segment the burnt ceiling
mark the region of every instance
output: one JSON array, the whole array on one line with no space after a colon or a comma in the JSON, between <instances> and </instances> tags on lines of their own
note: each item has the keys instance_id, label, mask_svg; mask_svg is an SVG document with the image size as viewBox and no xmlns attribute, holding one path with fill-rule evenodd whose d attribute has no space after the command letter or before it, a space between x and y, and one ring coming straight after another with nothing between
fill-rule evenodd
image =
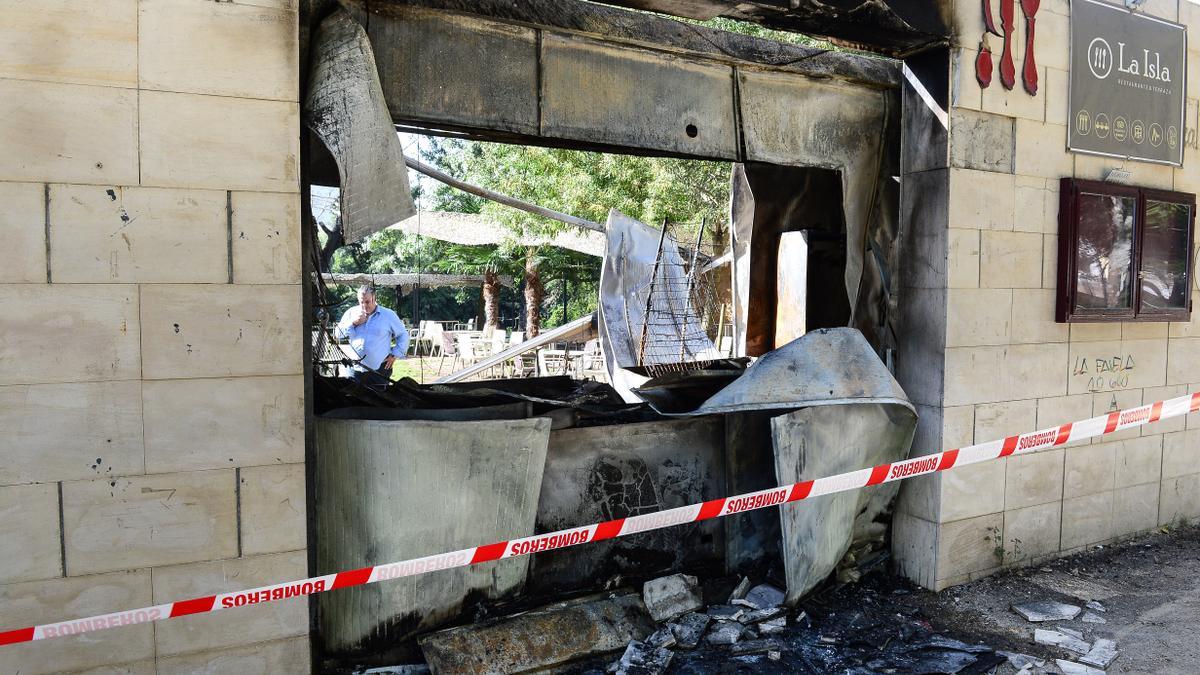
<instances>
[{"instance_id":1,"label":"burnt ceiling","mask_svg":"<svg viewBox=\"0 0 1200 675\"><path fill-rule=\"evenodd\" d=\"M755 23L769 28L827 38L839 43L894 56L904 56L947 41L948 31L942 10L944 3L933 0L598 0L607 4L652 11L692 19L705 20L722 17Z\"/></svg>"}]
</instances>

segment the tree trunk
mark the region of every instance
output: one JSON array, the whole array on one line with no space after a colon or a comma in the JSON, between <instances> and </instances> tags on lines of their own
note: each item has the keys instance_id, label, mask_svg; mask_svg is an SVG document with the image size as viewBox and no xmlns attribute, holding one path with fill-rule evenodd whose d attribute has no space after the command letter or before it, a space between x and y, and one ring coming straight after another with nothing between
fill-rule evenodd
<instances>
[{"instance_id":1,"label":"tree trunk","mask_svg":"<svg viewBox=\"0 0 1200 675\"><path fill-rule=\"evenodd\" d=\"M327 273L331 272L332 259L337 250L344 245L344 238L340 216L335 223L334 228L327 228L318 222L318 224L327 236L325 244L321 246L319 254L320 268L319 272L323 273Z\"/></svg>"},{"instance_id":2,"label":"tree trunk","mask_svg":"<svg viewBox=\"0 0 1200 675\"><path fill-rule=\"evenodd\" d=\"M545 292L544 286L540 277L536 255L536 248L532 247L527 249L526 256L524 278L524 294L526 315L525 320L526 340L538 335L540 331L540 310Z\"/></svg>"},{"instance_id":3,"label":"tree trunk","mask_svg":"<svg viewBox=\"0 0 1200 675\"><path fill-rule=\"evenodd\" d=\"M495 329L499 328L499 312L501 287L498 273L495 269L489 268L484 271L482 291L484 306L485 327Z\"/></svg>"}]
</instances>

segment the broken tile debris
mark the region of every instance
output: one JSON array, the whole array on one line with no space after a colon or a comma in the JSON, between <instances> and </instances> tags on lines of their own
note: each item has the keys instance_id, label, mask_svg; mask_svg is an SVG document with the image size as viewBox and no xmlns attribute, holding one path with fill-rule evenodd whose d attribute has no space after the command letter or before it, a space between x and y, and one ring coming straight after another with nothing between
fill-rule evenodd
<instances>
[{"instance_id":1,"label":"broken tile debris","mask_svg":"<svg viewBox=\"0 0 1200 675\"><path fill-rule=\"evenodd\" d=\"M1062 671L1064 675L1105 675L1105 671L1096 669L1079 663L1061 659L1056 659L1056 663Z\"/></svg>"},{"instance_id":2,"label":"broken tile debris","mask_svg":"<svg viewBox=\"0 0 1200 675\"><path fill-rule=\"evenodd\" d=\"M1107 620L1103 617L1091 611L1087 611L1082 614L1081 621L1085 623L1100 624L1106 624Z\"/></svg>"},{"instance_id":3,"label":"broken tile debris","mask_svg":"<svg viewBox=\"0 0 1200 675\"><path fill-rule=\"evenodd\" d=\"M712 605L707 610L707 614L715 620L738 621L749 612L745 607L730 605Z\"/></svg>"},{"instance_id":4,"label":"broken tile debris","mask_svg":"<svg viewBox=\"0 0 1200 675\"><path fill-rule=\"evenodd\" d=\"M784 592L775 587L768 584L760 584L750 589L743 601L753 608L761 610L782 605L785 599Z\"/></svg>"},{"instance_id":5,"label":"broken tile debris","mask_svg":"<svg viewBox=\"0 0 1200 675\"><path fill-rule=\"evenodd\" d=\"M644 640L645 644L655 647L672 648L678 643L669 624L659 629Z\"/></svg>"},{"instance_id":6,"label":"broken tile debris","mask_svg":"<svg viewBox=\"0 0 1200 675\"><path fill-rule=\"evenodd\" d=\"M1090 650L1083 656L1078 659L1082 663L1100 668L1107 668L1117 657L1119 653L1116 642L1110 639L1100 638L1095 641Z\"/></svg>"},{"instance_id":7,"label":"broken tile debris","mask_svg":"<svg viewBox=\"0 0 1200 675\"><path fill-rule=\"evenodd\" d=\"M745 629L740 623L719 621L711 628L707 637L708 644L719 645L732 645L738 642L741 638Z\"/></svg>"},{"instance_id":8,"label":"broken tile debris","mask_svg":"<svg viewBox=\"0 0 1200 675\"><path fill-rule=\"evenodd\" d=\"M639 641L633 641L628 646L620 659L610 667L609 672L618 675L659 675L665 672L674 655L671 650L663 647L655 647Z\"/></svg>"},{"instance_id":9,"label":"broken tile debris","mask_svg":"<svg viewBox=\"0 0 1200 675\"><path fill-rule=\"evenodd\" d=\"M1085 636L1081 631L1073 629L1068 627L1062 626L1056 626L1055 630L1081 640L1085 640Z\"/></svg>"},{"instance_id":10,"label":"broken tile debris","mask_svg":"<svg viewBox=\"0 0 1200 675\"><path fill-rule=\"evenodd\" d=\"M1094 600L1089 600L1085 605L1086 608L1094 611L1101 612L1106 612L1106 608L1103 604L1099 602Z\"/></svg>"},{"instance_id":11,"label":"broken tile debris","mask_svg":"<svg viewBox=\"0 0 1200 675\"><path fill-rule=\"evenodd\" d=\"M1037 601L1012 606L1012 609L1029 621L1034 622L1041 622L1073 619L1080 613L1081 607L1053 601Z\"/></svg>"},{"instance_id":12,"label":"broken tile debris","mask_svg":"<svg viewBox=\"0 0 1200 675\"><path fill-rule=\"evenodd\" d=\"M684 649L694 649L703 637L712 619L708 614L694 612L685 615L669 626L679 646Z\"/></svg>"},{"instance_id":13,"label":"broken tile debris","mask_svg":"<svg viewBox=\"0 0 1200 675\"><path fill-rule=\"evenodd\" d=\"M1035 630L1035 642L1046 645L1057 646L1082 655L1087 653L1091 649L1091 645L1083 640L1059 631L1048 630L1039 628Z\"/></svg>"},{"instance_id":14,"label":"broken tile debris","mask_svg":"<svg viewBox=\"0 0 1200 675\"><path fill-rule=\"evenodd\" d=\"M788 610L784 607L774 607L761 610L748 611L742 614L737 620L744 624L757 624L786 616Z\"/></svg>"},{"instance_id":15,"label":"broken tile debris","mask_svg":"<svg viewBox=\"0 0 1200 675\"><path fill-rule=\"evenodd\" d=\"M666 621L703 607L703 602L699 594L697 578L690 575L676 574L645 582L643 589L643 600L648 611L653 619L658 622Z\"/></svg>"},{"instance_id":16,"label":"broken tile debris","mask_svg":"<svg viewBox=\"0 0 1200 675\"><path fill-rule=\"evenodd\" d=\"M731 653L738 655L744 655L775 652L782 652L783 646L778 640L770 639L757 639L742 642L735 644L731 647Z\"/></svg>"},{"instance_id":17,"label":"broken tile debris","mask_svg":"<svg viewBox=\"0 0 1200 675\"><path fill-rule=\"evenodd\" d=\"M1023 669L1036 667L1040 668L1045 665L1045 660L1034 657L1030 655L1020 653L1001 651L996 652L1006 658L1011 666L1019 670Z\"/></svg>"},{"instance_id":18,"label":"broken tile debris","mask_svg":"<svg viewBox=\"0 0 1200 675\"><path fill-rule=\"evenodd\" d=\"M777 634L785 631L787 627L786 618L782 616L777 618L762 622L757 624L758 631L760 635L764 636Z\"/></svg>"}]
</instances>

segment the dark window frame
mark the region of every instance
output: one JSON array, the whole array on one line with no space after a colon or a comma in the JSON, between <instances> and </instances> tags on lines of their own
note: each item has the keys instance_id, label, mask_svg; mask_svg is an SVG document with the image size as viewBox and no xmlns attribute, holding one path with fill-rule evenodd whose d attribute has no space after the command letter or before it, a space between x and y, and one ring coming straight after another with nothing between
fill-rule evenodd
<instances>
[{"instance_id":1,"label":"dark window frame","mask_svg":"<svg viewBox=\"0 0 1200 675\"><path fill-rule=\"evenodd\" d=\"M1196 194L1062 177L1060 184L1059 241L1057 285L1056 322L1063 323L1105 322L1186 322L1190 320L1192 298L1196 209ZM1131 197L1136 201L1132 240L1132 303L1129 309L1089 309L1076 307L1077 280L1076 257L1079 235L1079 198L1084 193L1122 198ZM1182 204L1189 207L1185 274L1186 278L1184 304L1180 309L1142 309L1142 262L1146 200Z\"/></svg>"}]
</instances>

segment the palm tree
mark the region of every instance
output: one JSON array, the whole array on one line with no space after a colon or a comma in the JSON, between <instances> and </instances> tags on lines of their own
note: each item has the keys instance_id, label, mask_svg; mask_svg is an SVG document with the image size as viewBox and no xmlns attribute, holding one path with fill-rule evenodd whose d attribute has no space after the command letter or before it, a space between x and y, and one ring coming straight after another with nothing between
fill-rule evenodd
<instances>
[{"instance_id":1,"label":"palm tree","mask_svg":"<svg viewBox=\"0 0 1200 675\"><path fill-rule=\"evenodd\" d=\"M432 267L437 271L458 274L478 274L483 276L482 296L484 307L485 326L495 329L500 325L500 310L501 274L513 274L517 265L512 255L499 246L472 246L455 244L447 246L441 258L432 263Z\"/></svg>"},{"instance_id":2,"label":"palm tree","mask_svg":"<svg viewBox=\"0 0 1200 675\"><path fill-rule=\"evenodd\" d=\"M537 336L540 332L541 314L541 307L545 294L545 289L541 276L541 259L539 247L528 247L525 252L524 271L525 328L527 339Z\"/></svg>"}]
</instances>

